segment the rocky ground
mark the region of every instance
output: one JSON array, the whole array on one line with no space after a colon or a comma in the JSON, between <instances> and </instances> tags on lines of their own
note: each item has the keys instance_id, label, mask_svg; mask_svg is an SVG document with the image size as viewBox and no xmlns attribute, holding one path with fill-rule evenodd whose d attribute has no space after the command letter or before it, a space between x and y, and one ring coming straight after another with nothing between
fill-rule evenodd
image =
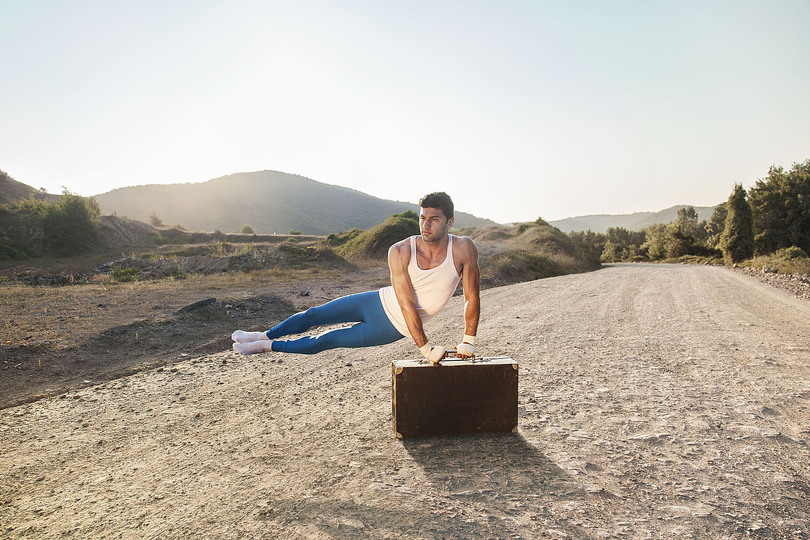
<instances>
[{"instance_id":1,"label":"rocky ground","mask_svg":"<svg viewBox=\"0 0 810 540\"><path fill-rule=\"evenodd\" d=\"M783 290L800 298L806 299L810 299L810 275L804 274L783 274L777 273L774 269L767 267L755 267L737 268L735 270L757 279L772 286Z\"/></svg>"},{"instance_id":2,"label":"rocky ground","mask_svg":"<svg viewBox=\"0 0 810 540\"><path fill-rule=\"evenodd\" d=\"M520 363L519 434L397 440L390 426L391 360L418 355L413 345L404 341L373 349L334 351L313 356L270 354L242 357L226 350L207 353L0 411L0 536L11 538L105 537L112 538L358 538L809 538L810 506L810 302L737 272L713 266L615 265L597 272L547 279L483 291L479 354L511 356ZM456 298L427 328L434 342L453 344L461 337L462 298ZM298 302L309 300L275 284L251 289L252 295Z\"/></svg>"}]
</instances>

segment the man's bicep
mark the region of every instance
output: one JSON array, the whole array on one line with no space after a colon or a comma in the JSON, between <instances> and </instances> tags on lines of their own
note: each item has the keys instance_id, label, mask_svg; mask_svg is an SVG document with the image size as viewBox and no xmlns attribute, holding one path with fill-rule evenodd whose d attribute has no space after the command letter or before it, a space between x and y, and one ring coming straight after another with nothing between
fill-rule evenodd
<instances>
[{"instance_id":1,"label":"man's bicep","mask_svg":"<svg viewBox=\"0 0 810 540\"><path fill-rule=\"evenodd\" d=\"M468 239L468 243L465 247L465 258L462 276L462 282L465 294L477 293L480 287L480 270L478 262L478 250L474 243Z\"/></svg>"},{"instance_id":2,"label":"man's bicep","mask_svg":"<svg viewBox=\"0 0 810 540\"><path fill-rule=\"evenodd\" d=\"M401 249L395 245L389 251L389 267L391 274L392 285L400 304L404 300L413 299L413 294L412 287L409 275L407 271L407 259Z\"/></svg>"}]
</instances>

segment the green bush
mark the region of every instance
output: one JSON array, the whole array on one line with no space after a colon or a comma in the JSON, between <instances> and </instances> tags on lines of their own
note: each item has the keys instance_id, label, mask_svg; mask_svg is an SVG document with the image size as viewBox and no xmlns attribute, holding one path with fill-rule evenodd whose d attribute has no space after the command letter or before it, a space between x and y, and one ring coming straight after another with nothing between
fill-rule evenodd
<instances>
[{"instance_id":1,"label":"green bush","mask_svg":"<svg viewBox=\"0 0 810 540\"><path fill-rule=\"evenodd\" d=\"M779 273L786 274L810 274L810 259L804 251L799 248L794 247L781 249L771 254L758 256L744 262L743 266L753 267L758 268L766 266L773 268Z\"/></svg>"},{"instance_id":2,"label":"green bush","mask_svg":"<svg viewBox=\"0 0 810 540\"><path fill-rule=\"evenodd\" d=\"M777 251L776 256L786 258L784 259L790 260L807 259L808 257L806 252L797 246L792 246L787 248Z\"/></svg>"},{"instance_id":3,"label":"green bush","mask_svg":"<svg viewBox=\"0 0 810 540\"><path fill-rule=\"evenodd\" d=\"M343 233L333 233L328 235L325 240L326 244L332 247L337 247L341 246L345 244L349 241L360 235L363 231L357 228L355 228L350 231Z\"/></svg>"},{"instance_id":4,"label":"green bush","mask_svg":"<svg viewBox=\"0 0 810 540\"><path fill-rule=\"evenodd\" d=\"M391 215L382 223L355 236L339 249L339 255L348 258L364 258L373 259L386 258L389 249L393 244L411 236L420 234L419 217L415 212L409 210L400 214Z\"/></svg>"},{"instance_id":5,"label":"green bush","mask_svg":"<svg viewBox=\"0 0 810 540\"><path fill-rule=\"evenodd\" d=\"M29 258L27 254L4 241L0 239L0 261L5 261L24 260Z\"/></svg>"},{"instance_id":6,"label":"green bush","mask_svg":"<svg viewBox=\"0 0 810 540\"><path fill-rule=\"evenodd\" d=\"M117 265L113 265L111 271L111 279L115 282L120 282L118 283L138 281L140 272L140 269L136 267L122 268Z\"/></svg>"},{"instance_id":7,"label":"green bush","mask_svg":"<svg viewBox=\"0 0 810 540\"><path fill-rule=\"evenodd\" d=\"M95 245L97 239L96 235L100 208L94 198L87 199L70 193L65 193L55 205L49 205L45 214L44 225L46 241L46 250L59 255L66 255L90 251Z\"/></svg>"},{"instance_id":8,"label":"green bush","mask_svg":"<svg viewBox=\"0 0 810 540\"><path fill-rule=\"evenodd\" d=\"M9 203L0 207L0 227L8 239L6 243L9 249L3 249L8 256L24 253L34 256L51 255L69 255L91 251L96 247L98 222L100 211L98 204L93 198L86 198L65 192L57 202L53 202L31 199Z\"/></svg>"}]
</instances>

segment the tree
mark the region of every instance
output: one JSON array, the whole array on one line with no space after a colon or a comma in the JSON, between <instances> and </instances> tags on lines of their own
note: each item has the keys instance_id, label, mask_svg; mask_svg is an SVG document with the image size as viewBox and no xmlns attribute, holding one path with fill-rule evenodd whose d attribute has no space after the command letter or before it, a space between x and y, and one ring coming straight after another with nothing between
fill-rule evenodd
<instances>
[{"instance_id":1,"label":"tree","mask_svg":"<svg viewBox=\"0 0 810 540\"><path fill-rule=\"evenodd\" d=\"M241 228L241 233L244 234L255 234L255 232L252 226L248 224L244 224Z\"/></svg>"},{"instance_id":2,"label":"tree","mask_svg":"<svg viewBox=\"0 0 810 540\"><path fill-rule=\"evenodd\" d=\"M73 194L65 190L58 203L45 206L43 224L45 240L45 250L59 255L67 255L89 251L93 248L96 241L96 236L100 207L94 198L86 198Z\"/></svg>"},{"instance_id":3,"label":"tree","mask_svg":"<svg viewBox=\"0 0 810 540\"><path fill-rule=\"evenodd\" d=\"M721 236L725 227L726 218L728 213L727 208L727 203L723 202L715 207L714 211L710 219L705 223L704 228L707 234L706 243L709 247L715 248L719 245Z\"/></svg>"},{"instance_id":4,"label":"tree","mask_svg":"<svg viewBox=\"0 0 810 540\"><path fill-rule=\"evenodd\" d=\"M758 180L748 194L754 217L754 232L756 253L765 254L793 246L797 246L806 252L810 250L810 159L802 163L793 165L792 169L786 172L782 167L771 166L767 178Z\"/></svg>"},{"instance_id":5,"label":"tree","mask_svg":"<svg viewBox=\"0 0 810 540\"><path fill-rule=\"evenodd\" d=\"M633 260L641 257L642 250L641 246L645 243L646 235L644 231L631 231L621 227L609 227L605 235L606 239L601 257L604 262L612 262L624 260Z\"/></svg>"},{"instance_id":6,"label":"tree","mask_svg":"<svg viewBox=\"0 0 810 540\"><path fill-rule=\"evenodd\" d=\"M681 235L691 239L692 244L706 240L707 236L705 229L705 221L703 224L699 222L699 217L697 212L693 206L687 206L678 210L676 222L678 231Z\"/></svg>"},{"instance_id":7,"label":"tree","mask_svg":"<svg viewBox=\"0 0 810 540\"><path fill-rule=\"evenodd\" d=\"M604 246L606 242L605 235L588 230L586 232L578 231L573 231L568 233L569 238L571 239L575 249L576 257L586 261L595 267L599 267L600 263L600 257L604 250ZM538 219L536 223L540 224Z\"/></svg>"},{"instance_id":8,"label":"tree","mask_svg":"<svg viewBox=\"0 0 810 540\"><path fill-rule=\"evenodd\" d=\"M724 257L729 263L736 263L752 257L754 252L753 214L752 209L746 197L746 193L741 184L735 184L734 189L727 202L727 214L720 244Z\"/></svg>"},{"instance_id":9,"label":"tree","mask_svg":"<svg viewBox=\"0 0 810 540\"><path fill-rule=\"evenodd\" d=\"M667 252L666 241L670 234L668 225L659 223L651 226L645 230L646 236L646 240L641 248L645 249L650 260L654 261L666 258Z\"/></svg>"}]
</instances>

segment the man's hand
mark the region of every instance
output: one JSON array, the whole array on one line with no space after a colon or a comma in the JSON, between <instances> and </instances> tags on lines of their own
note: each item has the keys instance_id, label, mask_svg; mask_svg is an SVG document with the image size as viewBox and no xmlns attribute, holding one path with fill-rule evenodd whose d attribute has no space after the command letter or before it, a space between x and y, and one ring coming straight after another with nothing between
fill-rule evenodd
<instances>
[{"instance_id":1,"label":"man's hand","mask_svg":"<svg viewBox=\"0 0 810 540\"><path fill-rule=\"evenodd\" d=\"M432 346L428 343L420 347L420 351L427 360L435 364L440 362L446 355L447 351L444 347L440 346Z\"/></svg>"},{"instance_id":2,"label":"man's hand","mask_svg":"<svg viewBox=\"0 0 810 540\"><path fill-rule=\"evenodd\" d=\"M475 356L475 349L474 345L467 343L461 343L456 346L456 356L463 359L467 358L471 358Z\"/></svg>"},{"instance_id":3,"label":"man's hand","mask_svg":"<svg viewBox=\"0 0 810 540\"><path fill-rule=\"evenodd\" d=\"M475 356L475 349L474 344L475 340L475 336L466 334L463 337L462 342L456 346L456 357L463 358L471 358Z\"/></svg>"}]
</instances>

